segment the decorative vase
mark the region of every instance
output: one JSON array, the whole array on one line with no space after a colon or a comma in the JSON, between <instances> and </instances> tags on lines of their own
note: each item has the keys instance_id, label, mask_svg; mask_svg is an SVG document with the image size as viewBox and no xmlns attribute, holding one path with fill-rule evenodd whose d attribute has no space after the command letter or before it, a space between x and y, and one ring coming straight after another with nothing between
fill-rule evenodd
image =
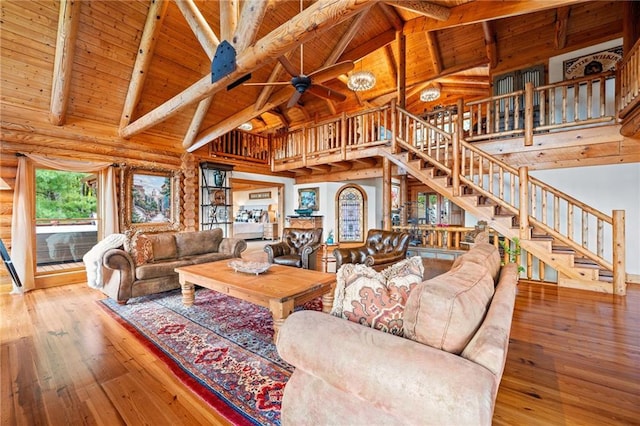
<instances>
[{"instance_id":1,"label":"decorative vase","mask_svg":"<svg viewBox=\"0 0 640 426\"><path fill-rule=\"evenodd\" d=\"M224 177L223 173L219 170L214 170L213 174L214 184L216 187L220 187L223 186L224 181Z\"/></svg>"}]
</instances>

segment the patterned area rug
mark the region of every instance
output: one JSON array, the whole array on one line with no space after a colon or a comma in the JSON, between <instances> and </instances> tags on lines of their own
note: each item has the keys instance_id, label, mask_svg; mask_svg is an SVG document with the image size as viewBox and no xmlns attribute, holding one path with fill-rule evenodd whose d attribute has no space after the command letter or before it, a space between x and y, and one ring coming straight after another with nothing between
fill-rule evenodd
<instances>
[{"instance_id":1,"label":"patterned area rug","mask_svg":"<svg viewBox=\"0 0 640 426\"><path fill-rule=\"evenodd\" d=\"M109 299L100 300L100 304L167 363L174 373L204 400L234 424L280 425L280 404L284 387L293 370L292 366L283 361L278 355L273 340L273 322L268 309L207 289L197 289L195 303L191 308L184 308L179 290L132 299L124 307ZM304 306L304 309L321 310L322 302L318 299Z\"/></svg>"}]
</instances>

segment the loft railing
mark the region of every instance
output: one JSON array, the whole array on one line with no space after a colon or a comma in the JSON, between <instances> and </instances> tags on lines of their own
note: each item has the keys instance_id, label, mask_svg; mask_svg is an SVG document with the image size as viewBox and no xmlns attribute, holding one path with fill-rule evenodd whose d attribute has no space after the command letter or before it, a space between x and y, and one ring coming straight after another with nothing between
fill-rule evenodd
<instances>
[{"instance_id":1,"label":"loft railing","mask_svg":"<svg viewBox=\"0 0 640 426\"><path fill-rule=\"evenodd\" d=\"M616 67L618 73L616 80L618 87L617 92L619 95L617 109L619 113L619 117L623 118L640 103L640 38L632 48L630 52L626 54L624 58Z\"/></svg>"},{"instance_id":2,"label":"loft railing","mask_svg":"<svg viewBox=\"0 0 640 426\"><path fill-rule=\"evenodd\" d=\"M234 130L216 139L210 143L210 155L253 162L263 164L269 164L270 158L270 147L269 138L238 130Z\"/></svg>"},{"instance_id":3,"label":"loft railing","mask_svg":"<svg viewBox=\"0 0 640 426\"><path fill-rule=\"evenodd\" d=\"M533 134L615 121L615 73L611 71L600 74L536 87L527 82L526 89L467 103L466 106L469 123L465 127L469 129L463 138L468 141L475 141L505 137L524 137L526 146L533 145Z\"/></svg>"}]
</instances>

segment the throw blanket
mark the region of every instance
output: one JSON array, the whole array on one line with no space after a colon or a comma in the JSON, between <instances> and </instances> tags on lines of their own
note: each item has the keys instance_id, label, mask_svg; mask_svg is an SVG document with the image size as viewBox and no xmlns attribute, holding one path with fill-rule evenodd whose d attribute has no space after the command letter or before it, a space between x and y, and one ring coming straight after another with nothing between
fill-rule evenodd
<instances>
[{"instance_id":1,"label":"throw blanket","mask_svg":"<svg viewBox=\"0 0 640 426\"><path fill-rule=\"evenodd\" d=\"M88 251L83 257L83 261L85 265L87 276L87 282L90 287L95 288L103 288L101 263L103 254L109 249L116 248L123 246L127 238L124 234L111 234L99 242Z\"/></svg>"}]
</instances>

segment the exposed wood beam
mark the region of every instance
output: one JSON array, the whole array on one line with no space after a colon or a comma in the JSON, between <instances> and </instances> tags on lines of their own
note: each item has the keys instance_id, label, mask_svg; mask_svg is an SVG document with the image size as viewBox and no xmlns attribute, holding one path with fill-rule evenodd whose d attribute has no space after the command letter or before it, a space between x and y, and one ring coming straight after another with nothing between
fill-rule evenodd
<instances>
[{"instance_id":1,"label":"exposed wood beam","mask_svg":"<svg viewBox=\"0 0 640 426\"><path fill-rule=\"evenodd\" d=\"M449 75L451 76L442 77L437 80L441 83L448 84L473 85L488 86L490 85L488 76L477 76L455 75Z\"/></svg>"},{"instance_id":2,"label":"exposed wood beam","mask_svg":"<svg viewBox=\"0 0 640 426\"><path fill-rule=\"evenodd\" d=\"M126 138L139 133L163 121L181 111L193 103L201 100L225 88L239 78L261 67L297 47L301 44L318 36L325 31L353 16L369 5L373 0L319 0L302 12L275 29L244 51L239 53L236 59L236 69L226 76L211 84L211 77L207 74L191 86L121 130L121 136ZM196 149L208 142L198 138L197 146L192 146L190 150Z\"/></svg>"},{"instance_id":3,"label":"exposed wood beam","mask_svg":"<svg viewBox=\"0 0 640 426\"><path fill-rule=\"evenodd\" d=\"M397 31L397 35L398 51L399 57L397 79L397 93L398 105L403 108L407 107L406 106L406 37L401 31Z\"/></svg>"},{"instance_id":4,"label":"exposed wood beam","mask_svg":"<svg viewBox=\"0 0 640 426\"><path fill-rule=\"evenodd\" d=\"M451 13L449 8L432 3L423 1L401 0L391 1L387 0L385 3L413 12L414 12L439 21L446 21L449 17Z\"/></svg>"},{"instance_id":5,"label":"exposed wood beam","mask_svg":"<svg viewBox=\"0 0 640 426\"><path fill-rule=\"evenodd\" d=\"M404 23L402 19L394 8L385 3L379 2L378 6L384 14L389 22L393 27L397 31L401 31Z\"/></svg>"},{"instance_id":6,"label":"exposed wood beam","mask_svg":"<svg viewBox=\"0 0 640 426\"><path fill-rule=\"evenodd\" d=\"M209 25L193 0L175 0L175 2L198 41L205 51L210 60L215 54L216 49L220 42L216 35Z\"/></svg>"},{"instance_id":7,"label":"exposed wood beam","mask_svg":"<svg viewBox=\"0 0 640 426\"><path fill-rule=\"evenodd\" d=\"M353 160L356 163L362 164L366 167L373 167L377 165L378 164L378 160L374 157L366 157L364 158L357 158Z\"/></svg>"},{"instance_id":8,"label":"exposed wood beam","mask_svg":"<svg viewBox=\"0 0 640 426\"><path fill-rule=\"evenodd\" d=\"M339 58L338 62L347 61L347 60L356 61L379 49L392 42L396 39L396 30L391 29L356 47L346 52Z\"/></svg>"},{"instance_id":9,"label":"exposed wood beam","mask_svg":"<svg viewBox=\"0 0 640 426\"><path fill-rule=\"evenodd\" d=\"M79 22L81 0L62 0L60 3L59 16L51 93L49 120L52 124L60 126L65 122L68 103L74 54Z\"/></svg>"},{"instance_id":10,"label":"exposed wood beam","mask_svg":"<svg viewBox=\"0 0 640 426\"><path fill-rule=\"evenodd\" d=\"M254 41L261 24L269 3L264 0L245 0L240 16L237 28L236 29L231 41L237 51L243 51Z\"/></svg>"},{"instance_id":11,"label":"exposed wood beam","mask_svg":"<svg viewBox=\"0 0 640 426\"><path fill-rule=\"evenodd\" d=\"M234 34L238 26L239 8L239 0L224 0L219 2L220 18L220 35L222 40L226 40L231 43Z\"/></svg>"},{"instance_id":12,"label":"exposed wood beam","mask_svg":"<svg viewBox=\"0 0 640 426\"><path fill-rule=\"evenodd\" d=\"M428 50L430 54L432 65L435 73L439 75L442 71L442 62L441 53L438 42L436 32L432 31L425 33L426 41Z\"/></svg>"},{"instance_id":13,"label":"exposed wood beam","mask_svg":"<svg viewBox=\"0 0 640 426\"><path fill-rule=\"evenodd\" d=\"M565 6L557 9L556 14L555 31L554 40L554 47L558 50L564 49L566 45L568 28L568 22L570 15L570 6Z\"/></svg>"},{"instance_id":14,"label":"exposed wood beam","mask_svg":"<svg viewBox=\"0 0 640 426\"><path fill-rule=\"evenodd\" d=\"M310 122L308 121L312 121L312 118L308 111L304 108L304 106L298 103L292 107L295 108L301 111L305 118L305 121Z\"/></svg>"},{"instance_id":15,"label":"exposed wood beam","mask_svg":"<svg viewBox=\"0 0 640 426\"><path fill-rule=\"evenodd\" d=\"M419 32L430 31L458 26L478 23L488 20L496 20L519 15L575 4L583 2L582 0L556 0L534 1L521 0L515 1L484 0L480 4L474 1L462 4L454 7L450 9L451 14L446 21L441 21L423 16L410 20L405 23L403 31L407 34Z\"/></svg>"},{"instance_id":16,"label":"exposed wood beam","mask_svg":"<svg viewBox=\"0 0 640 426\"><path fill-rule=\"evenodd\" d=\"M166 13L168 5L168 1L164 0L151 0L149 11L148 11L139 47L128 88L119 125L121 130L128 125L132 118L133 112L139 101L153 55L154 48L160 32Z\"/></svg>"},{"instance_id":17,"label":"exposed wood beam","mask_svg":"<svg viewBox=\"0 0 640 426\"><path fill-rule=\"evenodd\" d=\"M191 121L182 144L185 149L192 145L199 132L203 122L207 115L214 98L215 97L211 96L204 99L199 102L195 113Z\"/></svg>"},{"instance_id":18,"label":"exposed wood beam","mask_svg":"<svg viewBox=\"0 0 640 426\"><path fill-rule=\"evenodd\" d=\"M192 0L175 0L177 6L209 59L212 60L215 54L219 41L217 37L198 8ZM213 95L200 101L188 128L183 141L183 147L189 147L196 138L199 131L213 101Z\"/></svg>"},{"instance_id":19,"label":"exposed wood beam","mask_svg":"<svg viewBox=\"0 0 640 426\"><path fill-rule=\"evenodd\" d=\"M335 64L346 49L346 48L360 29L368 14L370 8L367 8L359 13L354 19L350 26L338 42L332 51L330 55L325 61L324 66L329 66Z\"/></svg>"},{"instance_id":20,"label":"exposed wood beam","mask_svg":"<svg viewBox=\"0 0 640 426\"><path fill-rule=\"evenodd\" d=\"M398 81L398 65L391 45L385 45L385 55L387 62L389 71L392 77L393 81Z\"/></svg>"},{"instance_id":21,"label":"exposed wood beam","mask_svg":"<svg viewBox=\"0 0 640 426\"><path fill-rule=\"evenodd\" d=\"M273 115L279 119L283 126L288 128L290 126L290 122L289 120L284 114L279 107L276 107L269 111L268 112L268 113Z\"/></svg>"},{"instance_id":22,"label":"exposed wood beam","mask_svg":"<svg viewBox=\"0 0 640 426\"><path fill-rule=\"evenodd\" d=\"M340 162L336 162L328 163L331 167L336 169L340 171L346 171L352 169L353 165L351 162L346 161L342 161Z\"/></svg>"},{"instance_id":23,"label":"exposed wood beam","mask_svg":"<svg viewBox=\"0 0 640 426\"><path fill-rule=\"evenodd\" d=\"M320 164L316 165L309 165L308 167L312 169L312 170L316 170L322 173L326 173L330 172L332 168L330 165L326 164Z\"/></svg>"},{"instance_id":24,"label":"exposed wood beam","mask_svg":"<svg viewBox=\"0 0 640 426\"><path fill-rule=\"evenodd\" d=\"M497 66L498 62L498 56L496 38L495 32L492 25L491 21L483 21L482 24L486 52L490 68L493 69Z\"/></svg>"}]
</instances>

